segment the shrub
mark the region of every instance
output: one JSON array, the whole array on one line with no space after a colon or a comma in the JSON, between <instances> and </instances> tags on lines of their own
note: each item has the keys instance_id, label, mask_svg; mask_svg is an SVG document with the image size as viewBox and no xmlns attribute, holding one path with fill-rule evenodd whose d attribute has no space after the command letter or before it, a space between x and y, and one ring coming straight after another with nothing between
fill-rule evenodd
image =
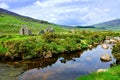
<instances>
[{"instance_id":1,"label":"shrub","mask_svg":"<svg viewBox=\"0 0 120 80\"><path fill-rule=\"evenodd\" d=\"M113 48L112 53L115 59L116 57L117 61L120 61L120 42L118 42Z\"/></svg>"}]
</instances>

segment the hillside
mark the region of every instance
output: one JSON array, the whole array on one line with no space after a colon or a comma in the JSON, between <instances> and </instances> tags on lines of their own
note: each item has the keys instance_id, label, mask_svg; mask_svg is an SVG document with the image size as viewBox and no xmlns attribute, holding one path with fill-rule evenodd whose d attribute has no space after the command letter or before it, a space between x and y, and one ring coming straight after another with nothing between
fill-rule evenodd
<instances>
[{"instance_id":1,"label":"hillside","mask_svg":"<svg viewBox=\"0 0 120 80\"><path fill-rule=\"evenodd\" d=\"M101 23L93 25L94 26L97 28L103 29L114 30L120 30L120 19L115 19L117 20L113 20Z\"/></svg>"},{"instance_id":2,"label":"hillside","mask_svg":"<svg viewBox=\"0 0 120 80\"><path fill-rule=\"evenodd\" d=\"M29 17L23 16L7 10L0 8L0 34L13 33L18 33L21 27L26 26L27 27L35 33L39 32L41 30L46 28L47 27L52 27L57 31L58 31L63 28L59 27L61 26L51 23L50 23L46 21L34 19Z\"/></svg>"}]
</instances>

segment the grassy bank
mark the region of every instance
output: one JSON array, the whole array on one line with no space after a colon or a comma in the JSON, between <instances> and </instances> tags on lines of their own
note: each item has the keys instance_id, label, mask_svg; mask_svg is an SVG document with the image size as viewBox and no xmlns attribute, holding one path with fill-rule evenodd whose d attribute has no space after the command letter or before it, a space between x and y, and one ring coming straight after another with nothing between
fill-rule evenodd
<instances>
[{"instance_id":1,"label":"grassy bank","mask_svg":"<svg viewBox=\"0 0 120 80\"><path fill-rule=\"evenodd\" d=\"M113 67L109 69L108 70L107 72L97 73L93 73L89 75L80 77L75 80L119 80L120 78L120 66L116 66L114 67Z\"/></svg>"}]
</instances>

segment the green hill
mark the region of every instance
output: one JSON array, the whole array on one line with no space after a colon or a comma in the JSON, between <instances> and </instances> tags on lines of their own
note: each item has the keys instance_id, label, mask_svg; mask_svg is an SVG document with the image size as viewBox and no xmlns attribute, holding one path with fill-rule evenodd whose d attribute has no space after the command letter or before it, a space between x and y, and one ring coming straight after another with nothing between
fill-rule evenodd
<instances>
[{"instance_id":1,"label":"green hill","mask_svg":"<svg viewBox=\"0 0 120 80\"><path fill-rule=\"evenodd\" d=\"M109 30L120 30L120 19L115 19L117 20L113 20L101 23L93 25L94 26L97 28Z\"/></svg>"},{"instance_id":2,"label":"green hill","mask_svg":"<svg viewBox=\"0 0 120 80\"><path fill-rule=\"evenodd\" d=\"M51 23L50 23L46 21L34 19L29 17L23 16L20 15L4 9L0 8L0 34L12 33L10 34L14 33L18 33L21 27L25 26L29 28L29 29L33 31L33 33L36 33L43 29L47 28L48 27L52 27L57 31L58 31L63 28L59 27L61 26Z\"/></svg>"}]
</instances>

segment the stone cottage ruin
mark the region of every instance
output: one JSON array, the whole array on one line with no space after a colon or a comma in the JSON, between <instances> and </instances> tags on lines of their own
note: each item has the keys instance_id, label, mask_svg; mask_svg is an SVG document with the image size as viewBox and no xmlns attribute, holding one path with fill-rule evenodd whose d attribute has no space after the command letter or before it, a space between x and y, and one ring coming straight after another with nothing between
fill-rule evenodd
<instances>
[{"instance_id":1,"label":"stone cottage ruin","mask_svg":"<svg viewBox=\"0 0 120 80\"><path fill-rule=\"evenodd\" d=\"M32 31L30 29L29 31L27 27L22 27L20 30L20 35L32 35Z\"/></svg>"}]
</instances>

